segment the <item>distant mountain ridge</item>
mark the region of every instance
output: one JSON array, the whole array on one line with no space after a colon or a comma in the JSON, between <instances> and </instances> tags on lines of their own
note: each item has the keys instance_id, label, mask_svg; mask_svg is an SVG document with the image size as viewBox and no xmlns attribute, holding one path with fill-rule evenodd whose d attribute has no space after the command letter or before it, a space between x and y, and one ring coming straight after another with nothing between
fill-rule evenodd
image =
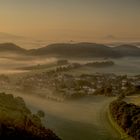
<instances>
[{"instance_id":1,"label":"distant mountain ridge","mask_svg":"<svg viewBox=\"0 0 140 140\"><path fill-rule=\"evenodd\" d=\"M60 43L58 44L52 44L45 47L40 48L38 49L30 50L30 54L36 55L40 55L42 56L46 55L60 57L62 56L67 57L103 57L118 58L128 56L140 56L140 48L137 47L137 46L126 44L119 46L114 47L110 47L106 45L102 44L90 43L78 43L74 44L64 43Z\"/></svg>"},{"instance_id":2,"label":"distant mountain ridge","mask_svg":"<svg viewBox=\"0 0 140 140\"><path fill-rule=\"evenodd\" d=\"M12 43L4 43L0 44L0 52L5 52L18 53L26 53L27 51L27 50L20 47Z\"/></svg>"},{"instance_id":3,"label":"distant mountain ridge","mask_svg":"<svg viewBox=\"0 0 140 140\"><path fill-rule=\"evenodd\" d=\"M140 56L140 48L139 48L134 45L124 44L125 45L121 45L114 48L115 51L123 56Z\"/></svg>"},{"instance_id":4,"label":"distant mountain ridge","mask_svg":"<svg viewBox=\"0 0 140 140\"><path fill-rule=\"evenodd\" d=\"M69 44L64 43L62 44L52 44L42 48L35 50L34 49L31 53L35 55L51 55L61 57L61 56L68 57L118 57L118 53L117 55L116 52L109 47L102 44L90 43L85 43Z\"/></svg>"},{"instance_id":5,"label":"distant mountain ridge","mask_svg":"<svg viewBox=\"0 0 140 140\"><path fill-rule=\"evenodd\" d=\"M93 58L91 57L108 58L117 58L129 56L140 56L140 48L136 47L138 46L127 44L121 45L114 47L110 47L106 45L102 44L90 43L74 43L76 44L69 43L65 43L51 44L45 47L39 48L40 49L35 49L27 50L20 47L12 43L2 43L4 44L0 44L0 52L7 52L16 53L20 53L28 55L39 56L43 56L60 57L81 58L88 57Z\"/></svg>"}]
</instances>

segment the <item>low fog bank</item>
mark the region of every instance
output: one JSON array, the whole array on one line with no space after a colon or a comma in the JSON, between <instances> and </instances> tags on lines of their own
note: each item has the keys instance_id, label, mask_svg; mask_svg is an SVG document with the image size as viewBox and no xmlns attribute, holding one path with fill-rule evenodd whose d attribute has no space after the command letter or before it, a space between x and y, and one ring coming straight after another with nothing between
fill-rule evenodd
<instances>
[{"instance_id":1,"label":"low fog bank","mask_svg":"<svg viewBox=\"0 0 140 140\"><path fill-rule=\"evenodd\" d=\"M64 59L66 58L60 58L60 59L53 57L41 57L27 56L19 54L12 55L10 54L5 55L4 53L4 55L0 55L0 74L7 74L28 72L28 69L24 69L24 68L29 67L39 66L52 64L56 64L57 62L57 60ZM83 70L87 71L91 72L91 71L95 73L96 72L107 73L111 73L128 74L139 74L140 68L140 61L139 57L123 57L125 58L115 59L107 59L108 61L112 61L116 64L115 65L111 67L101 68L93 68L86 70L86 68L82 69L81 68L81 73ZM83 64L93 62L97 62L106 61L102 58L92 58L90 59L82 58L80 59L66 59L71 63L76 63Z\"/></svg>"},{"instance_id":2,"label":"low fog bank","mask_svg":"<svg viewBox=\"0 0 140 140\"><path fill-rule=\"evenodd\" d=\"M33 66L46 64L50 64L56 62L57 59L55 58L44 58L29 56L27 56L19 54L19 55L17 54L13 55L15 54L8 53L7 55L7 53L2 55L0 53L0 74L7 74L18 73L29 72L25 70L21 70L20 68L24 67Z\"/></svg>"}]
</instances>

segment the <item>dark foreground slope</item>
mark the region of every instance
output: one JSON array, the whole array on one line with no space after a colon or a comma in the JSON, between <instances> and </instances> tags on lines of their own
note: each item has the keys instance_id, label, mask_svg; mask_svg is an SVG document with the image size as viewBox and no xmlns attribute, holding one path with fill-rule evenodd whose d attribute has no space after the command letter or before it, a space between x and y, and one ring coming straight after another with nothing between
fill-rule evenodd
<instances>
[{"instance_id":1,"label":"dark foreground slope","mask_svg":"<svg viewBox=\"0 0 140 140\"><path fill-rule=\"evenodd\" d=\"M117 100L115 101L113 101L110 105L110 111L114 119L119 125L127 134L131 136L136 140L140 140L140 107L133 104L129 104L123 101Z\"/></svg>"},{"instance_id":2,"label":"dark foreground slope","mask_svg":"<svg viewBox=\"0 0 140 140\"><path fill-rule=\"evenodd\" d=\"M31 113L29 109L26 107L24 102L22 98L18 97L14 98L11 94L6 95L5 93L0 93L0 138L1 140L10 139L30 140L59 140L59 138L49 129L47 129L41 125L41 120L38 114L35 115Z\"/></svg>"}]
</instances>

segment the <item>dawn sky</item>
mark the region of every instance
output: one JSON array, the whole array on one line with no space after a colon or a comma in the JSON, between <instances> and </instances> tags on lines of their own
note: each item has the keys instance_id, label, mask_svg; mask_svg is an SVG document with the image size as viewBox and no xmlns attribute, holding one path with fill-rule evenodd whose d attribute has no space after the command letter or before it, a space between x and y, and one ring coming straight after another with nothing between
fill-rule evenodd
<instances>
[{"instance_id":1,"label":"dawn sky","mask_svg":"<svg viewBox=\"0 0 140 140\"><path fill-rule=\"evenodd\" d=\"M140 0L0 0L0 32L12 33L14 34L33 37L41 39L45 39L58 41L62 39L63 40L69 40L90 41L98 39L96 38L101 38L112 35L118 38L125 38L133 40L134 39L140 39Z\"/></svg>"}]
</instances>

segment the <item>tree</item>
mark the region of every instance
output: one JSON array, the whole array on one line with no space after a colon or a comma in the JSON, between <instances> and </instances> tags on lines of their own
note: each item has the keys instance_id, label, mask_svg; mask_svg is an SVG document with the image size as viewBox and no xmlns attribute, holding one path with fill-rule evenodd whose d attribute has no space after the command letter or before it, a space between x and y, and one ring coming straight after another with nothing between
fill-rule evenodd
<instances>
[{"instance_id":1,"label":"tree","mask_svg":"<svg viewBox=\"0 0 140 140\"><path fill-rule=\"evenodd\" d=\"M40 110L37 112L37 116L40 118L44 118L45 117L45 113L41 110Z\"/></svg>"}]
</instances>

